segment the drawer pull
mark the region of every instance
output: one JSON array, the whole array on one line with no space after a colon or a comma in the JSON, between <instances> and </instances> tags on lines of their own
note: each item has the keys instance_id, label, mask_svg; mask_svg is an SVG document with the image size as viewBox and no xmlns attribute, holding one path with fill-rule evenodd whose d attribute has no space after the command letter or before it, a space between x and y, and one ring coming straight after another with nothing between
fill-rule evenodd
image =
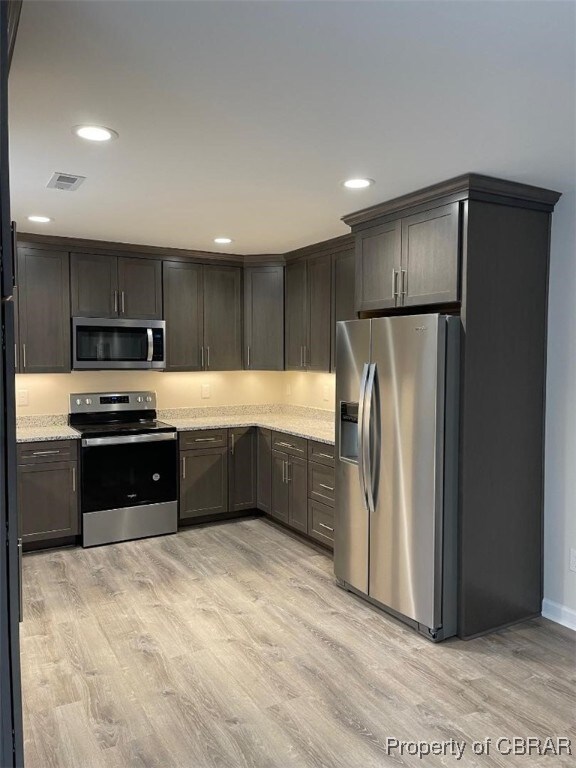
<instances>
[{"instance_id":1,"label":"drawer pull","mask_svg":"<svg viewBox=\"0 0 576 768\"><path fill-rule=\"evenodd\" d=\"M196 438L195 437L194 442L211 442L215 441L220 438L211 437L209 438Z\"/></svg>"},{"instance_id":2,"label":"drawer pull","mask_svg":"<svg viewBox=\"0 0 576 768\"><path fill-rule=\"evenodd\" d=\"M334 529L331 527L325 524L320 522L319 525L321 527L331 532L334 532Z\"/></svg>"},{"instance_id":3,"label":"drawer pull","mask_svg":"<svg viewBox=\"0 0 576 768\"><path fill-rule=\"evenodd\" d=\"M60 453L60 450L46 450L44 451L35 451L31 454L34 456L57 455Z\"/></svg>"},{"instance_id":4,"label":"drawer pull","mask_svg":"<svg viewBox=\"0 0 576 768\"><path fill-rule=\"evenodd\" d=\"M276 444L276 445L286 447L293 448L292 444L291 444L287 442L278 441Z\"/></svg>"},{"instance_id":5,"label":"drawer pull","mask_svg":"<svg viewBox=\"0 0 576 768\"><path fill-rule=\"evenodd\" d=\"M329 491L332 492L335 490L334 487L329 486L322 483L319 483L319 487Z\"/></svg>"},{"instance_id":6,"label":"drawer pull","mask_svg":"<svg viewBox=\"0 0 576 768\"><path fill-rule=\"evenodd\" d=\"M333 459L334 457L333 455L326 453L320 452L316 454L318 456L330 459Z\"/></svg>"}]
</instances>

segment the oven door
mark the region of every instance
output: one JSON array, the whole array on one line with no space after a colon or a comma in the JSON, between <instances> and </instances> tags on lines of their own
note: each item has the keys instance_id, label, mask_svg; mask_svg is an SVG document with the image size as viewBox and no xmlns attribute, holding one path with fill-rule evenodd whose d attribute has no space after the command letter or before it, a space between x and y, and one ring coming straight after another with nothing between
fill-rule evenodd
<instances>
[{"instance_id":1,"label":"oven door","mask_svg":"<svg viewBox=\"0 0 576 768\"><path fill-rule=\"evenodd\" d=\"M81 458L81 511L85 513L177 501L177 444L175 432L138 435L83 439Z\"/></svg>"},{"instance_id":2,"label":"oven door","mask_svg":"<svg viewBox=\"0 0 576 768\"><path fill-rule=\"evenodd\" d=\"M92 318L73 318L73 368L77 370L96 369L161 369L165 367L165 322L120 319Z\"/></svg>"}]
</instances>

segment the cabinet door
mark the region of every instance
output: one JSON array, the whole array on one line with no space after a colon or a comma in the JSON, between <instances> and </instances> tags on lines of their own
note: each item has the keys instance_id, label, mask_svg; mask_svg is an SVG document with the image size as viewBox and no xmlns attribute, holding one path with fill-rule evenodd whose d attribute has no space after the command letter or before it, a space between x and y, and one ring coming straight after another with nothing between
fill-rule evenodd
<instances>
[{"instance_id":1,"label":"cabinet door","mask_svg":"<svg viewBox=\"0 0 576 768\"><path fill-rule=\"evenodd\" d=\"M396 306L396 297L398 290L398 280L401 261L401 228L400 221L396 220L380 226L371 228L359 233L356 240L356 283L355 290L357 311L377 310Z\"/></svg>"},{"instance_id":2,"label":"cabinet door","mask_svg":"<svg viewBox=\"0 0 576 768\"><path fill-rule=\"evenodd\" d=\"M143 258L121 257L118 260L118 284L120 293L119 304L120 316L132 319L162 319L163 315L162 306L162 261Z\"/></svg>"},{"instance_id":3,"label":"cabinet door","mask_svg":"<svg viewBox=\"0 0 576 768\"><path fill-rule=\"evenodd\" d=\"M240 427L229 430L230 462L229 467L229 508L230 512L256 508L256 429L252 427Z\"/></svg>"},{"instance_id":4,"label":"cabinet door","mask_svg":"<svg viewBox=\"0 0 576 768\"><path fill-rule=\"evenodd\" d=\"M336 350L335 338L337 322L356 319L357 315L355 309L355 251L351 249L334 255L332 266L332 314L331 337L331 371L335 372L336 366L335 354Z\"/></svg>"},{"instance_id":5,"label":"cabinet door","mask_svg":"<svg viewBox=\"0 0 576 768\"><path fill-rule=\"evenodd\" d=\"M163 266L163 287L166 328L166 348L167 352L166 371L193 371L202 369L203 313L202 266L183 262L167 262Z\"/></svg>"},{"instance_id":6,"label":"cabinet door","mask_svg":"<svg viewBox=\"0 0 576 768\"><path fill-rule=\"evenodd\" d=\"M288 522L289 500L289 486L287 481L288 459L288 455L282 452L276 451L272 451L272 500L270 512L271 515L286 523Z\"/></svg>"},{"instance_id":7,"label":"cabinet door","mask_svg":"<svg viewBox=\"0 0 576 768\"><path fill-rule=\"evenodd\" d=\"M306 262L304 260L288 264L285 269L285 366L287 370L304 370L304 348L307 343L306 333L307 319L306 282Z\"/></svg>"},{"instance_id":8,"label":"cabinet door","mask_svg":"<svg viewBox=\"0 0 576 768\"><path fill-rule=\"evenodd\" d=\"M84 254L73 254L71 260L71 299L72 317L89 317L112 318L118 316L119 308L118 279L118 257L111 256Z\"/></svg>"},{"instance_id":9,"label":"cabinet door","mask_svg":"<svg viewBox=\"0 0 576 768\"><path fill-rule=\"evenodd\" d=\"M210 370L236 370L242 368L242 322L241 269L234 267L205 266L203 272L204 300L204 325L205 369Z\"/></svg>"},{"instance_id":10,"label":"cabinet door","mask_svg":"<svg viewBox=\"0 0 576 768\"><path fill-rule=\"evenodd\" d=\"M458 202L402 219L402 273L401 290L404 306L412 306L459 301L459 211Z\"/></svg>"},{"instance_id":11,"label":"cabinet door","mask_svg":"<svg viewBox=\"0 0 576 768\"><path fill-rule=\"evenodd\" d=\"M289 525L298 530L305 533L307 532L307 519L308 515L307 508L308 504L307 483L307 460L292 457L289 459L288 472L289 500Z\"/></svg>"},{"instance_id":12,"label":"cabinet door","mask_svg":"<svg viewBox=\"0 0 576 768\"><path fill-rule=\"evenodd\" d=\"M183 452L180 456L180 493L179 516L181 520L224 513L228 512L228 449L225 447L201 449Z\"/></svg>"},{"instance_id":13,"label":"cabinet door","mask_svg":"<svg viewBox=\"0 0 576 768\"><path fill-rule=\"evenodd\" d=\"M69 254L64 252L22 248L18 254L19 282L18 302L19 318L18 326L20 353L18 357L21 370L25 373L66 373L71 371L70 329L69 272Z\"/></svg>"},{"instance_id":14,"label":"cabinet door","mask_svg":"<svg viewBox=\"0 0 576 768\"><path fill-rule=\"evenodd\" d=\"M244 273L244 368L258 370L284 370L284 268L279 266L245 268Z\"/></svg>"},{"instance_id":15,"label":"cabinet door","mask_svg":"<svg viewBox=\"0 0 576 768\"><path fill-rule=\"evenodd\" d=\"M259 428L257 432L257 508L267 513L271 512L272 494L272 439L271 430Z\"/></svg>"},{"instance_id":16,"label":"cabinet door","mask_svg":"<svg viewBox=\"0 0 576 768\"><path fill-rule=\"evenodd\" d=\"M52 462L18 466L18 502L21 536L25 542L74 536L79 533L79 522L77 462Z\"/></svg>"},{"instance_id":17,"label":"cabinet door","mask_svg":"<svg viewBox=\"0 0 576 768\"><path fill-rule=\"evenodd\" d=\"M307 263L307 297L308 307L307 338L304 359L307 370L328 372L330 368L331 323L331 255L324 255L309 259Z\"/></svg>"}]
</instances>

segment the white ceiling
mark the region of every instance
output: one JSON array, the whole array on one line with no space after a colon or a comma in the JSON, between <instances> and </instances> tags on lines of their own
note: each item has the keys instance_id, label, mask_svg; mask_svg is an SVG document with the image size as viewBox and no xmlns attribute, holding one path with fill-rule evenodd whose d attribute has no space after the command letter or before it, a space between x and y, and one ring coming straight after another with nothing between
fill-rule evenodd
<instances>
[{"instance_id":1,"label":"white ceiling","mask_svg":"<svg viewBox=\"0 0 576 768\"><path fill-rule=\"evenodd\" d=\"M470 170L569 192L575 187L575 4L571 2L359 2L244 2L98 1L25 2L10 79L11 177L13 212L20 230L157 245L214 250L213 237L224 234L234 238L231 250L241 253L280 252L348 232L339 219L344 214ZM92 145L72 135L71 126L84 123L102 124L119 131L120 139L107 145ZM75 194L44 188L54 170L88 177ZM374 178L377 185L366 191L346 191L339 182L358 175ZM27 214L44 214L55 218L50 226L27 223Z\"/></svg>"}]
</instances>

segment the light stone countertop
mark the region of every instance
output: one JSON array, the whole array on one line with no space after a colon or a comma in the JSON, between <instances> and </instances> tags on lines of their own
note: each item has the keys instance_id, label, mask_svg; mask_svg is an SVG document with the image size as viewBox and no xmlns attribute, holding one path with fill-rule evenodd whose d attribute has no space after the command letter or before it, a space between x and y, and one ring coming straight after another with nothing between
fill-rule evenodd
<instances>
[{"instance_id":1,"label":"light stone countertop","mask_svg":"<svg viewBox=\"0 0 576 768\"><path fill-rule=\"evenodd\" d=\"M73 439L79 439L80 435L75 429L71 428L66 425L58 426L48 425L50 426L22 427L17 427L17 442L21 443L41 441L51 441Z\"/></svg>"},{"instance_id":2,"label":"light stone countertop","mask_svg":"<svg viewBox=\"0 0 576 768\"><path fill-rule=\"evenodd\" d=\"M316 419L309 419L283 414L271 414L259 413L252 416L248 415L236 416L232 415L175 419L165 420L179 431L189 431L206 429L229 428L244 426L252 426L265 428L332 445L335 441L335 429L333 423Z\"/></svg>"},{"instance_id":3,"label":"light stone countertop","mask_svg":"<svg viewBox=\"0 0 576 768\"><path fill-rule=\"evenodd\" d=\"M335 426L330 413L311 408L291 406L232 406L219 408L215 407L187 409L175 409L158 413L158 419L170 425L178 431L188 431L246 426L261 427L333 445ZM61 415L49 416L22 417L17 420L17 442L22 443L27 442L78 439L80 434L65 423L66 417Z\"/></svg>"}]
</instances>

